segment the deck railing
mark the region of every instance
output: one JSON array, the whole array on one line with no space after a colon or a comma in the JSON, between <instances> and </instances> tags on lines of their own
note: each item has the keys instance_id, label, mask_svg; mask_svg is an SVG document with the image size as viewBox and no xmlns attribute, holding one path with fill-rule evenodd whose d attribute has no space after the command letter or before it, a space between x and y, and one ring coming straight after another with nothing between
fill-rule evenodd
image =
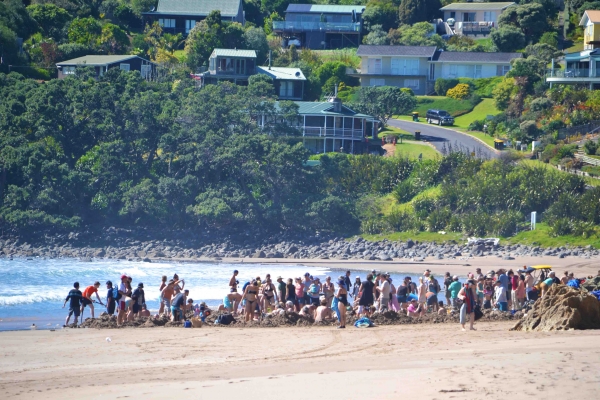
<instances>
[{"instance_id":1,"label":"deck railing","mask_svg":"<svg viewBox=\"0 0 600 400\"><path fill-rule=\"evenodd\" d=\"M296 32L311 31L323 31L346 32L360 32L361 23L328 22L314 22L292 21L273 21L273 30L278 31L292 31Z\"/></svg>"}]
</instances>

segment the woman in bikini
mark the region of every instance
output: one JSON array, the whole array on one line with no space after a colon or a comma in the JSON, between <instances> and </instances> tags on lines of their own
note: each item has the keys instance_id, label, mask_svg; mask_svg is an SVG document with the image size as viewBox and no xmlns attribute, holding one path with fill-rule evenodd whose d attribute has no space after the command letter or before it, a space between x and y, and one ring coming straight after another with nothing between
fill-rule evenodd
<instances>
[{"instance_id":1,"label":"woman in bikini","mask_svg":"<svg viewBox=\"0 0 600 400\"><path fill-rule=\"evenodd\" d=\"M246 322L252 321L254 318L255 310L258 303L258 296L259 288L255 279L246 287L242 297L246 300L245 317Z\"/></svg>"},{"instance_id":2,"label":"woman in bikini","mask_svg":"<svg viewBox=\"0 0 600 400\"><path fill-rule=\"evenodd\" d=\"M331 281L331 277L328 276L322 286L323 294L324 292L325 299L327 302L327 307L331 308L332 301L334 296L335 288L332 282Z\"/></svg>"},{"instance_id":3,"label":"woman in bikini","mask_svg":"<svg viewBox=\"0 0 600 400\"><path fill-rule=\"evenodd\" d=\"M348 305L348 292L347 292L344 280L340 279L337 283L338 287L336 297L338 299L339 305L338 305L340 320L340 324L339 329L344 329L346 322L346 308Z\"/></svg>"},{"instance_id":4,"label":"woman in bikini","mask_svg":"<svg viewBox=\"0 0 600 400\"><path fill-rule=\"evenodd\" d=\"M273 300L278 301L276 297L277 295L275 291L275 287L271 281L270 276L267 276L266 281L262 286L261 290L263 295L262 296L262 306L263 312L267 312L267 309L273 304Z\"/></svg>"}]
</instances>

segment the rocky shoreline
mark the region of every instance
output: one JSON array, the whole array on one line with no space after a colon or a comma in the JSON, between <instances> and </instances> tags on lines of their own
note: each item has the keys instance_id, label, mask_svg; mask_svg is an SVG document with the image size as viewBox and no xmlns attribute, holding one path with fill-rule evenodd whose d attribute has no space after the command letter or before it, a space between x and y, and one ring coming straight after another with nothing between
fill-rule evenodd
<instances>
[{"instance_id":1,"label":"rocky shoreline","mask_svg":"<svg viewBox=\"0 0 600 400\"><path fill-rule=\"evenodd\" d=\"M431 260L464 260L477 257L490 256L506 260L529 256L576 257L586 259L599 258L600 251L590 246L546 248L537 246L482 243L471 244L450 242L442 244L409 240L405 241L368 241L360 237L349 239L319 234L293 235L274 235L261 239L251 234L232 236L212 237L208 234L192 234L178 233L163 239L153 239L149 232L144 235L125 229L111 227L105 229L98 235L76 233L43 237L29 242L20 238L11 237L0 238L0 257L78 258L88 260L101 258L150 262L154 259L183 259L188 260L236 258L273 259L373 260L381 261L404 260L418 261Z\"/></svg>"}]
</instances>

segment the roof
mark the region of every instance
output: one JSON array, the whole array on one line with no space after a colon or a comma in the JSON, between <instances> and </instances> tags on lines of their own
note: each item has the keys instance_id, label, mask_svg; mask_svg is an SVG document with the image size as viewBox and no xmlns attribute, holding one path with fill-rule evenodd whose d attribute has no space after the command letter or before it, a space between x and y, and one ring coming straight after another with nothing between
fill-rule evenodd
<instances>
[{"instance_id":1,"label":"roof","mask_svg":"<svg viewBox=\"0 0 600 400\"><path fill-rule=\"evenodd\" d=\"M84 64L92 66L101 66L115 63L129 60L135 58L142 58L135 55L90 55L86 56L80 57L74 59L63 61L56 64L57 66L68 65L75 65ZM142 59L144 60L149 62L148 60Z\"/></svg>"},{"instance_id":2,"label":"roof","mask_svg":"<svg viewBox=\"0 0 600 400\"><path fill-rule=\"evenodd\" d=\"M210 56L229 57L236 57L253 58L257 58L256 50L230 49L223 49L215 48Z\"/></svg>"},{"instance_id":3,"label":"roof","mask_svg":"<svg viewBox=\"0 0 600 400\"><path fill-rule=\"evenodd\" d=\"M600 10L586 10L583 15L581 20L579 24L581 26L585 26L587 22L584 22L584 20L588 20L593 23L600 23Z\"/></svg>"},{"instance_id":4,"label":"roof","mask_svg":"<svg viewBox=\"0 0 600 400\"><path fill-rule=\"evenodd\" d=\"M429 57L433 57L436 50L436 46L402 46L380 45L360 45L356 54L359 56L406 56Z\"/></svg>"},{"instance_id":5,"label":"roof","mask_svg":"<svg viewBox=\"0 0 600 400\"><path fill-rule=\"evenodd\" d=\"M331 13L350 14L354 11L355 13L360 14L364 11L366 6L362 5L355 6L349 5L322 5L300 4L289 4L287 10L286 8L286 13Z\"/></svg>"},{"instance_id":6,"label":"roof","mask_svg":"<svg viewBox=\"0 0 600 400\"><path fill-rule=\"evenodd\" d=\"M368 115L357 113L346 106L342 105L342 111L338 113L334 111L333 112L334 104L330 102L309 102L298 101L294 102L299 106L298 114L303 115L312 115L316 114L331 115L339 115L359 117L368 118L374 118Z\"/></svg>"},{"instance_id":7,"label":"roof","mask_svg":"<svg viewBox=\"0 0 600 400\"><path fill-rule=\"evenodd\" d=\"M498 10L502 10L512 5L517 4L513 2L496 2L494 3L456 3L450 4L440 9L442 11L477 11Z\"/></svg>"},{"instance_id":8,"label":"roof","mask_svg":"<svg viewBox=\"0 0 600 400\"><path fill-rule=\"evenodd\" d=\"M437 62L466 62L489 63L508 63L512 60L518 58L522 58L522 53L513 53L491 52L464 52L442 51L438 51L432 61Z\"/></svg>"},{"instance_id":9,"label":"roof","mask_svg":"<svg viewBox=\"0 0 600 400\"><path fill-rule=\"evenodd\" d=\"M275 67L261 66L257 66L259 72L272 77L277 80L291 80L304 81L307 79L299 68Z\"/></svg>"},{"instance_id":10,"label":"roof","mask_svg":"<svg viewBox=\"0 0 600 400\"><path fill-rule=\"evenodd\" d=\"M219 10L221 12L221 16L232 17L237 16L242 0L159 0L156 11L143 14L160 14L179 15L202 16L206 16L215 10Z\"/></svg>"}]
</instances>

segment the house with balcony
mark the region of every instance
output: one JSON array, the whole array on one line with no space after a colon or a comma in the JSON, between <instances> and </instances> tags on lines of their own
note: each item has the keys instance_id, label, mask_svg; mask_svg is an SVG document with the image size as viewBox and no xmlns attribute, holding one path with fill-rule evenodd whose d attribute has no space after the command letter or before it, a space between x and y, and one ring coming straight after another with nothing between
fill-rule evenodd
<instances>
[{"instance_id":1,"label":"house with balcony","mask_svg":"<svg viewBox=\"0 0 600 400\"><path fill-rule=\"evenodd\" d=\"M205 19L211 12L216 10L220 12L222 21L237 22L244 24L243 0L159 0L156 9L142 13L145 22L150 24L157 20L165 32L174 34L180 33L186 36L195 27L196 23Z\"/></svg>"},{"instance_id":2,"label":"house with balcony","mask_svg":"<svg viewBox=\"0 0 600 400\"><path fill-rule=\"evenodd\" d=\"M70 75L74 75L77 68L88 67L94 67L96 78L103 76L109 69L116 68L126 71L139 71L143 78L149 80L156 77L157 68L156 64L148 60L135 55L89 55L69 60L63 61L56 64L58 71L58 78L63 79Z\"/></svg>"},{"instance_id":3,"label":"house with balcony","mask_svg":"<svg viewBox=\"0 0 600 400\"><path fill-rule=\"evenodd\" d=\"M201 85L210 84L215 84L221 81L227 81L244 86L248 84L248 80L249 76L256 74L256 61L257 55L255 50L227 49L223 49L215 48L209 58L209 66L207 71L198 75L200 79Z\"/></svg>"},{"instance_id":4,"label":"house with balcony","mask_svg":"<svg viewBox=\"0 0 600 400\"><path fill-rule=\"evenodd\" d=\"M342 151L353 154L369 152L369 140L373 143L378 131L378 122L374 117L356 112L343 104L339 98L334 97L325 102L295 102L298 106L298 117L296 121L292 121L291 125L299 131L298 139L302 141L305 147L313 153L338 152ZM272 123L272 116L259 115L254 117L261 129Z\"/></svg>"},{"instance_id":5,"label":"house with balcony","mask_svg":"<svg viewBox=\"0 0 600 400\"><path fill-rule=\"evenodd\" d=\"M522 53L482 52L465 52L437 51L431 62L433 69L431 79L443 78L447 79L460 78L487 78L499 76L504 76L511 68L511 61L522 57Z\"/></svg>"},{"instance_id":6,"label":"house with balcony","mask_svg":"<svg viewBox=\"0 0 600 400\"><path fill-rule=\"evenodd\" d=\"M284 21L273 21L273 31L284 40L284 46L293 43L299 47L313 49L332 49L348 47L356 47L361 43L363 31L362 15L366 6L326 5L300 4L290 4L286 10Z\"/></svg>"},{"instance_id":7,"label":"house with balcony","mask_svg":"<svg viewBox=\"0 0 600 400\"><path fill-rule=\"evenodd\" d=\"M453 3L439 9L443 14L443 19L451 28L455 34L481 36L485 37L490 34L491 29L498 26L498 17L507 8L516 4L513 2L468 2L464 3Z\"/></svg>"},{"instance_id":8,"label":"house with balcony","mask_svg":"<svg viewBox=\"0 0 600 400\"><path fill-rule=\"evenodd\" d=\"M357 55L361 57L361 68L356 72L349 75L360 78L361 86L392 86L412 89L415 94L422 95L432 92L436 78L485 78L505 75L511 68L511 60L522 57L521 53L500 53L454 52L439 50L434 46L400 46L378 45L361 45L357 51Z\"/></svg>"},{"instance_id":9,"label":"house with balcony","mask_svg":"<svg viewBox=\"0 0 600 400\"><path fill-rule=\"evenodd\" d=\"M600 89L600 48L589 50L584 50L580 52L564 54L565 69L563 69L553 60L551 69L547 72L546 81L551 87L555 84L569 84L584 85L590 89Z\"/></svg>"},{"instance_id":10,"label":"house with balcony","mask_svg":"<svg viewBox=\"0 0 600 400\"><path fill-rule=\"evenodd\" d=\"M360 71L351 75L360 78L361 86L391 86L411 88L415 94L423 95L431 91L433 84L428 83L434 71L431 62L436 53L437 48L433 46L401 46L379 45L360 45L356 54L361 57L361 64Z\"/></svg>"}]
</instances>

